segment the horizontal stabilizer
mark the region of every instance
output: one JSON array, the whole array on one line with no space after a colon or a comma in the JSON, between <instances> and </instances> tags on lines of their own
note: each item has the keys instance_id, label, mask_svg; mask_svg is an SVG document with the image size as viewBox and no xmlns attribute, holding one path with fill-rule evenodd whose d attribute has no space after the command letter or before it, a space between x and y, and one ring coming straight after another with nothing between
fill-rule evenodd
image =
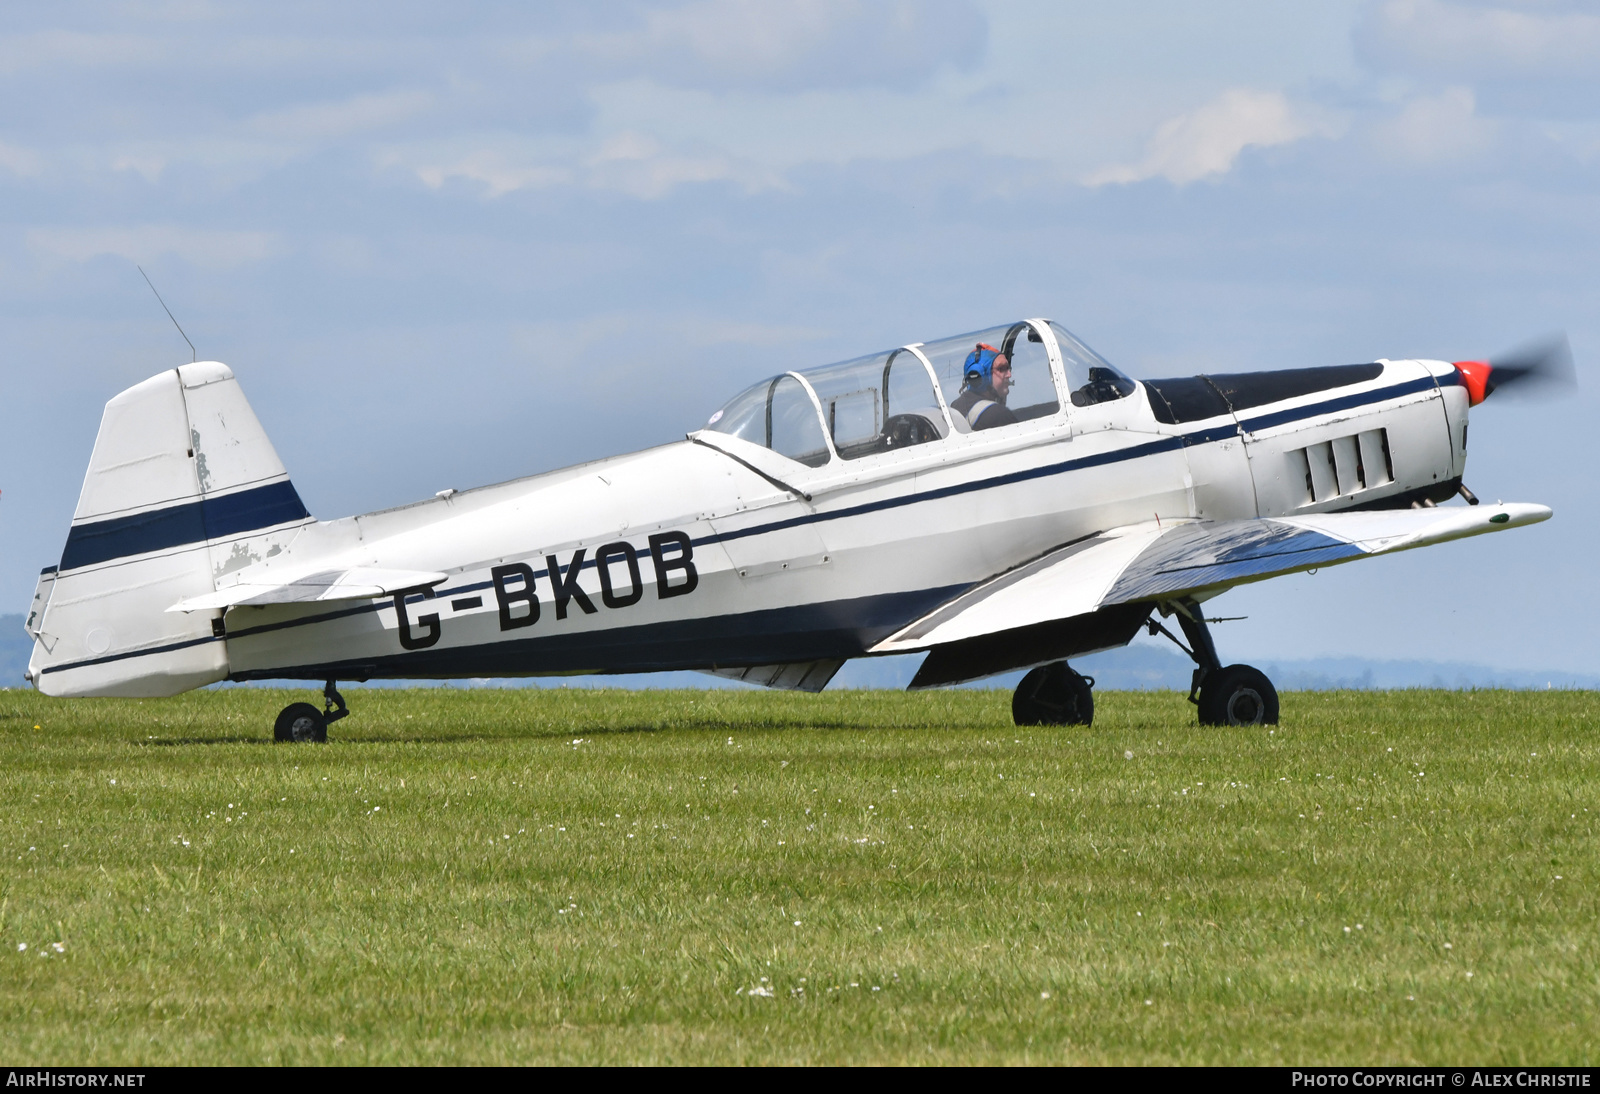
<instances>
[{"instance_id":1,"label":"horizontal stabilizer","mask_svg":"<svg viewBox=\"0 0 1600 1094\"><path fill-rule=\"evenodd\" d=\"M722 677L739 680L775 689L820 692L845 663L841 659L825 659L816 661L749 667L714 668L706 671Z\"/></svg>"},{"instance_id":2,"label":"horizontal stabilizer","mask_svg":"<svg viewBox=\"0 0 1600 1094\"><path fill-rule=\"evenodd\" d=\"M181 601L165 610L172 613L253 605L287 604L375 598L406 590L432 587L446 580L446 573L366 568L332 570L309 574L281 583L243 582Z\"/></svg>"},{"instance_id":3,"label":"horizontal stabilizer","mask_svg":"<svg viewBox=\"0 0 1600 1094\"><path fill-rule=\"evenodd\" d=\"M1544 521L1552 514L1550 508L1530 503L1320 514L1304 517L1222 521L1153 522L1099 533L1063 546L1029 563L978 584L870 649L872 653L912 652L1082 616L1119 605L1211 596L1233 586L1271 577Z\"/></svg>"}]
</instances>

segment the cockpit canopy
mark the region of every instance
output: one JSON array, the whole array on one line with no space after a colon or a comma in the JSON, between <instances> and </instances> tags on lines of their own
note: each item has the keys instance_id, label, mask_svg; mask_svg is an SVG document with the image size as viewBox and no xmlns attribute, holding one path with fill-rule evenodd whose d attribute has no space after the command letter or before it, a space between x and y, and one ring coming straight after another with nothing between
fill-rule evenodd
<instances>
[{"instance_id":1,"label":"cockpit canopy","mask_svg":"<svg viewBox=\"0 0 1600 1094\"><path fill-rule=\"evenodd\" d=\"M706 429L738 437L815 468L836 458L850 460L977 431L1012 428L1061 414L1063 394L1075 408L1125 398L1137 385L1058 324L1043 320L1027 320L928 343L918 343L844 362L772 377L742 392L710 417Z\"/></svg>"}]
</instances>

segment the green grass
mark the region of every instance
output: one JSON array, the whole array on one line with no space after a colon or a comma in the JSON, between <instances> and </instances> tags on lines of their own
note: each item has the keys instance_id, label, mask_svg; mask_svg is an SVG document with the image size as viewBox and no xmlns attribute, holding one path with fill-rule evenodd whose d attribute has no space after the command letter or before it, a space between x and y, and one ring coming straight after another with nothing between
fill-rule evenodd
<instances>
[{"instance_id":1,"label":"green grass","mask_svg":"<svg viewBox=\"0 0 1600 1094\"><path fill-rule=\"evenodd\" d=\"M1594 1063L1600 1059L1600 900L1596 897L1600 694L1432 691L1286 694L1277 731L1200 729L1177 694L1102 693L1092 730L1015 729L1004 692L838 693L360 690L328 746L270 744L270 719L295 694L234 688L160 701L51 701L23 691L0 692L0 1054L11 1064L670 1062Z\"/></svg>"}]
</instances>

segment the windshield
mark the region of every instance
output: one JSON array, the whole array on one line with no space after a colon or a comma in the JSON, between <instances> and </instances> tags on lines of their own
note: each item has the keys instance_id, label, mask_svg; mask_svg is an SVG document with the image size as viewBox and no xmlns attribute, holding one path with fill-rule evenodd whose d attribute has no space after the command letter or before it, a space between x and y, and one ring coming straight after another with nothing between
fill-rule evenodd
<instances>
[{"instance_id":1,"label":"windshield","mask_svg":"<svg viewBox=\"0 0 1600 1094\"><path fill-rule=\"evenodd\" d=\"M1048 324L1060 350L1072 405L1082 407L1123 398L1135 391L1135 383L1059 324L1050 320Z\"/></svg>"},{"instance_id":2,"label":"windshield","mask_svg":"<svg viewBox=\"0 0 1600 1094\"><path fill-rule=\"evenodd\" d=\"M792 374L785 374L761 382L741 393L711 417L706 428L760 445L809 466L821 466L829 461L829 453L814 402L803 384Z\"/></svg>"}]
</instances>

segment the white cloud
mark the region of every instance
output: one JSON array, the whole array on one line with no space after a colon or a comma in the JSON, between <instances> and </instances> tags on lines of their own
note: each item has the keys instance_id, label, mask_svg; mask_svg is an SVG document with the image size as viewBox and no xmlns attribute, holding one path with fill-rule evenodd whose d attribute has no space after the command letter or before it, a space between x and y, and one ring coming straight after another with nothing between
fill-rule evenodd
<instances>
[{"instance_id":1,"label":"white cloud","mask_svg":"<svg viewBox=\"0 0 1600 1094\"><path fill-rule=\"evenodd\" d=\"M211 269L231 268L268 258L280 250L277 236L264 232L204 230L172 225L145 225L141 226L96 228L80 227L39 228L28 231L25 237L29 248L58 259L80 262L107 255L120 256L136 263L148 262L161 255L171 255L196 266Z\"/></svg>"},{"instance_id":2,"label":"white cloud","mask_svg":"<svg viewBox=\"0 0 1600 1094\"><path fill-rule=\"evenodd\" d=\"M748 192L783 187L781 178L769 172L742 164L733 158L713 152L684 152L667 149L651 137L629 132L609 138L586 162L586 182L590 187L614 190L647 199L659 198L680 184L729 181L739 184Z\"/></svg>"},{"instance_id":3,"label":"white cloud","mask_svg":"<svg viewBox=\"0 0 1600 1094\"><path fill-rule=\"evenodd\" d=\"M1387 0L1377 8L1358 36L1368 53L1389 62L1470 76L1512 75L1592 77L1600 58L1600 17L1591 10L1573 10L1565 5L1492 3L1476 5L1433 0Z\"/></svg>"},{"instance_id":4,"label":"white cloud","mask_svg":"<svg viewBox=\"0 0 1600 1094\"><path fill-rule=\"evenodd\" d=\"M386 149L379 157L379 167L409 170L428 187L438 190L454 179L482 185L490 199L520 190L566 185L617 192L648 200L659 199L683 184L727 181L749 192L786 186L778 173L715 151L668 148L655 138L630 130L591 141L532 141L508 135L485 136L473 147L446 149L419 147Z\"/></svg>"},{"instance_id":5,"label":"white cloud","mask_svg":"<svg viewBox=\"0 0 1600 1094\"><path fill-rule=\"evenodd\" d=\"M130 153L114 156L111 166L113 171L131 171L141 176L150 184L158 180L165 169L167 161L163 155Z\"/></svg>"},{"instance_id":6,"label":"white cloud","mask_svg":"<svg viewBox=\"0 0 1600 1094\"><path fill-rule=\"evenodd\" d=\"M18 176L29 177L38 175L41 170L41 157L32 150L0 142L0 167Z\"/></svg>"},{"instance_id":7,"label":"white cloud","mask_svg":"<svg viewBox=\"0 0 1600 1094\"><path fill-rule=\"evenodd\" d=\"M547 187L573 181L573 172L565 167L529 161L523 157L493 148L485 148L439 159L424 153L416 155L389 150L379 157L379 167L400 167L410 171L430 189L440 189L454 179L482 185L491 199L522 189Z\"/></svg>"},{"instance_id":8,"label":"white cloud","mask_svg":"<svg viewBox=\"0 0 1600 1094\"><path fill-rule=\"evenodd\" d=\"M391 126L411 119L434 104L434 96L424 91L396 91L388 93L360 95L340 101L308 104L257 114L250 123L258 131L277 136L301 140L343 137L356 133Z\"/></svg>"},{"instance_id":9,"label":"white cloud","mask_svg":"<svg viewBox=\"0 0 1600 1094\"><path fill-rule=\"evenodd\" d=\"M1233 88L1197 109L1162 122L1148 143L1144 158L1133 164L1110 166L1093 172L1083 181L1090 186L1137 182L1160 177L1180 186L1229 171L1244 148L1284 145L1313 135L1330 133L1333 127L1294 107L1282 93Z\"/></svg>"},{"instance_id":10,"label":"white cloud","mask_svg":"<svg viewBox=\"0 0 1600 1094\"><path fill-rule=\"evenodd\" d=\"M1376 124L1373 132L1379 148L1391 155L1418 164L1447 163L1471 158L1487 150L1497 134L1496 124L1477 117L1475 97L1471 89L1454 87L1432 96L1422 96L1409 101L1395 118Z\"/></svg>"}]
</instances>

